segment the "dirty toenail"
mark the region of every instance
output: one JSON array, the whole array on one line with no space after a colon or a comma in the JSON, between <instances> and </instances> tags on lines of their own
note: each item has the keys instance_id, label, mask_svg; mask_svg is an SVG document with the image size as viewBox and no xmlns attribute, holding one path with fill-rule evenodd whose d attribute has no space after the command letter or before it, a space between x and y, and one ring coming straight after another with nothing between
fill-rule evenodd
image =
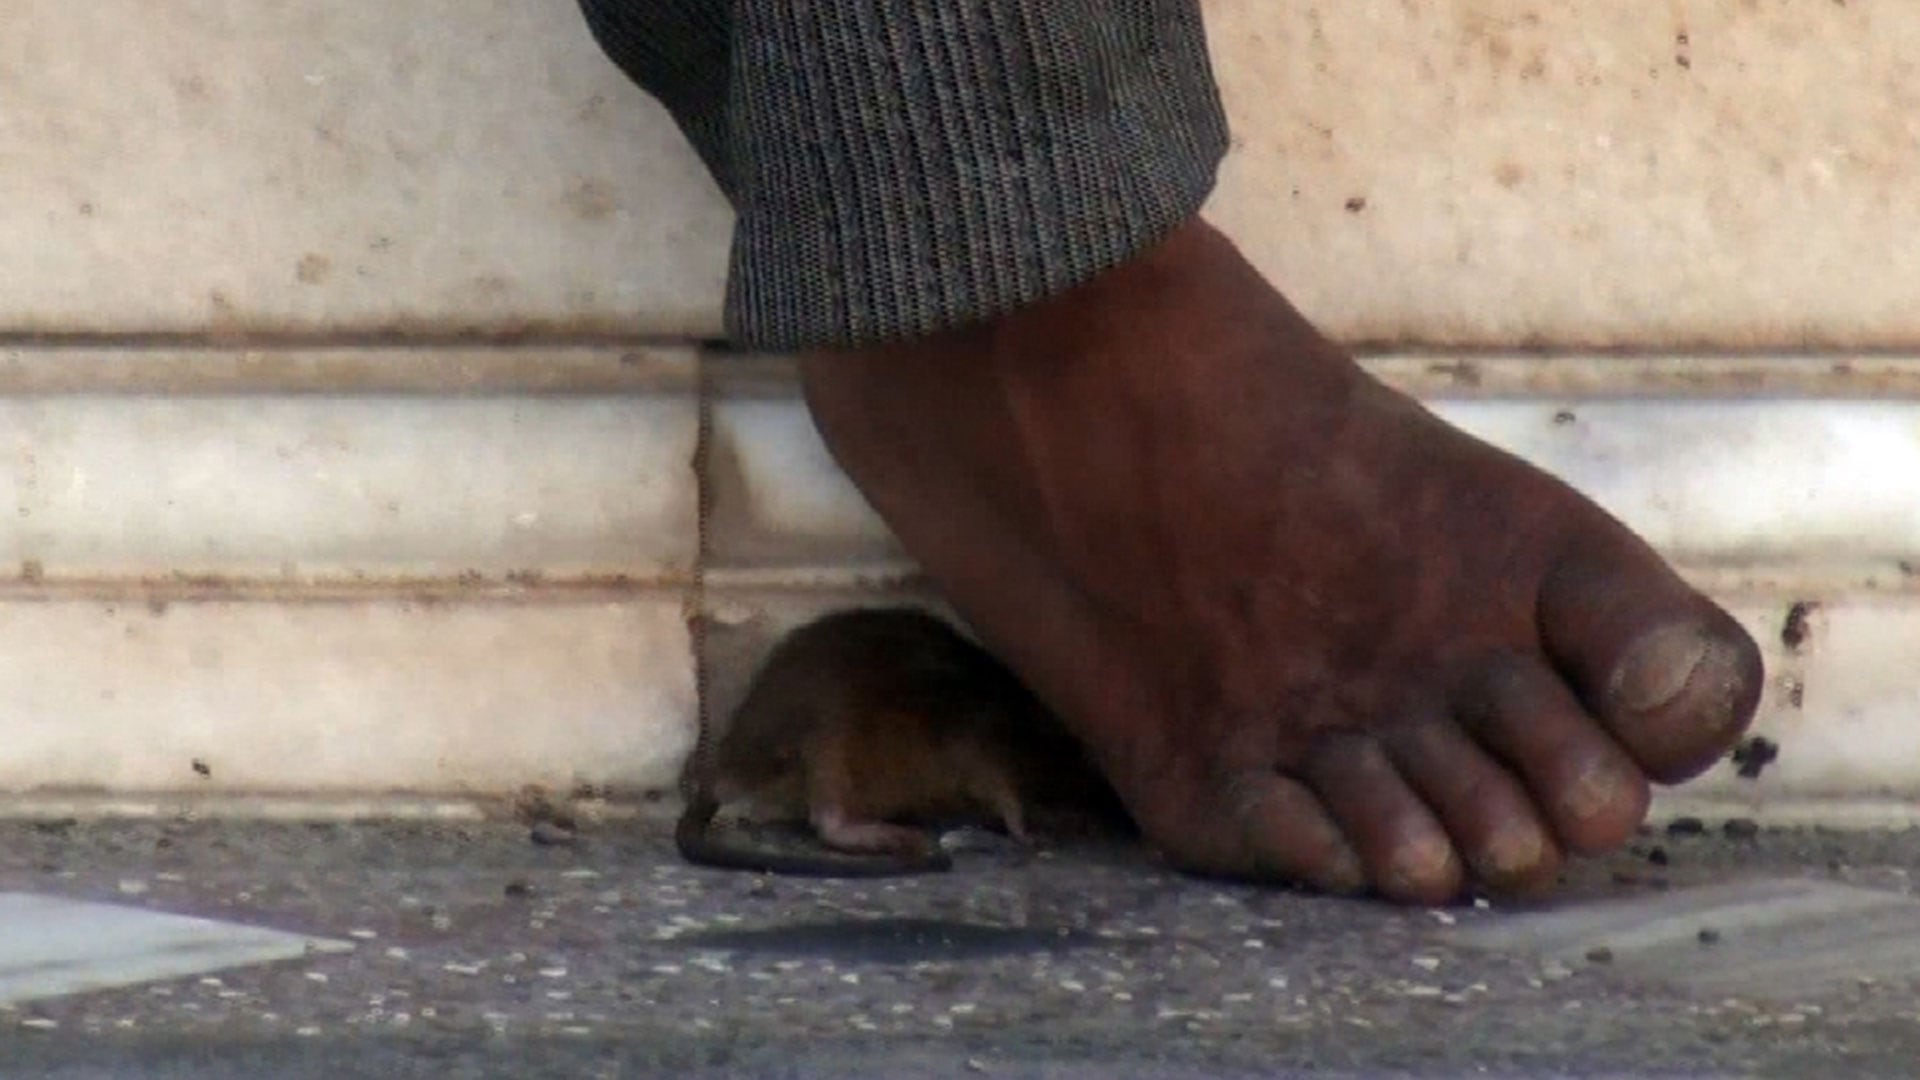
<instances>
[{"instance_id":1,"label":"dirty toenail","mask_svg":"<svg viewBox=\"0 0 1920 1080\"><path fill-rule=\"evenodd\" d=\"M1384 888L1391 893L1425 892L1458 876L1458 861L1450 844L1438 837L1399 845L1389 860Z\"/></svg>"},{"instance_id":2,"label":"dirty toenail","mask_svg":"<svg viewBox=\"0 0 1920 1080\"><path fill-rule=\"evenodd\" d=\"M1545 836L1538 829L1530 825L1509 825L1500 828L1484 845L1474 858L1476 874L1484 878L1498 880L1522 876L1539 868L1548 858Z\"/></svg>"},{"instance_id":3,"label":"dirty toenail","mask_svg":"<svg viewBox=\"0 0 1920 1080\"><path fill-rule=\"evenodd\" d=\"M1336 893L1356 893L1364 889L1367 883L1365 869L1357 853L1342 842L1330 855L1328 863L1321 872L1318 884L1326 891Z\"/></svg>"},{"instance_id":4,"label":"dirty toenail","mask_svg":"<svg viewBox=\"0 0 1920 1080\"><path fill-rule=\"evenodd\" d=\"M1564 815L1576 822L1585 823L1617 815L1619 808L1633 797L1633 787L1619 770L1602 764L1586 767L1560 794L1557 802Z\"/></svg>"},{"instance_id":5,"label":"dirty toenail","mask_svg":"<svg viewBox=\"0 0 1920 1080\"><path fill-rule=\"evenodd\" d=\"M1632 646L1610 681L1608 696L1615 704L1629 711L1646 713L1671 705L1688 688L1710 657L1716 653L1715 643L1698 625L1677 623L1648 633Z\"/></svg>"},{"instance_id":6,"label":"dirty toenail","mask_svg":"<svg viewBox=\"0 0 1920 1080\"><path fill-rule=\"evenodd\" d=\"M1365 889L1368 883L1368 878L1364 865L1356 852L1341 834L1329 824L1325 831L1315 829L1314 856L1308 860L1319 864L1305 871L1306 880L1317 888L1330 893L1341 894L1357 893Z\"/></svg>"}]
</instances>

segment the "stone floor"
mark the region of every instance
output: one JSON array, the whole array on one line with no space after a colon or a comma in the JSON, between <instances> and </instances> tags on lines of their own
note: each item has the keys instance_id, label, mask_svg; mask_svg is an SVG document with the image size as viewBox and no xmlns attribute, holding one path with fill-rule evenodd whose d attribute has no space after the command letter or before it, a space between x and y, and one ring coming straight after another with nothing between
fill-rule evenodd
<instances>
[{"instance_id":1,"label":"stone floor","mask_svg":"<svg viewBox=\"0 0 1920 1080\"><path fill-rule=\"evenodd\" d=\"M688 868L674 858L660 822L591 825L569 844L536 844L514 825L149 823L0 823L0 891L233 922L352 947L62 997L24 995L0 1008L0 1076L1015 1076L1452 1075L1911 1076L1920 1057L1920 904L1912 903L1920 833L1755 832L1710 821L1649 830L1629 853L1574 867L1552 909L1522 911L1501 903L1419 911L1181 878L1124 845L1092 845L1029 856L994 848L963 853L952 874L874 883L774 880ZM32 906L13 910L0 941L35 938Z\"/></svg>"}]
</instances>

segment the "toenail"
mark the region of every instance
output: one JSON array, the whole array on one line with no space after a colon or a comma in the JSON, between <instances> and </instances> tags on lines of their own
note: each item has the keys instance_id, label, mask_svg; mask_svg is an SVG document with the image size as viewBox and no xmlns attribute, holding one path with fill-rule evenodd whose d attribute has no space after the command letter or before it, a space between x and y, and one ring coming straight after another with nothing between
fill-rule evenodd
<instances>
[{"instance_id":1,"label":"toenail","mask_svg":"<svg viewBox=\"0 0 1920 1080\"><path fill-rule=\"evenodd\" d=\"M1617 667L1608 689L1609 697L1615 704L1629 711L1645 713L1659 709L1672 703L1689 687L1695 676L1715 652L1715 642L1697 625L1680 624L1664 627L1646 634L1630 648L1624 661Z\"/></svg>"},{"instance_id":2,"label":"toenail","mask_svg":"<svg viewBox=\"0 0 1920 1080\"><path fill-rule=\"evenodd\" d=\"M1557 802L1564 815L1576 822L1583 823L1618 815L1620 806L1632 798L1632 787L1618 769L1599 763L1584 769L1560 793Z\"/></svg>"},{"instance_id":3,"label":"toenail","mask_svg":"<svg viewBox=\"0 0 1920 1080\"><path fill-rule=\"evenodd\" d=\"M1522 876L1539 868L1548 858L1546 839L1538 829L1530 825L1509 825L1501 828L1485 843L1474 859L1477 875L1488 879L1499 880Z\"/></svg>"},{"instance_id":4,"label":"toenail","mask_svg":"<svg viewBox=\"0 0 1920 1080\"><path fill-rule=\"evenodd\" d=\"M1357 854L1343 843L1334 850L1320 875L1319 885L1326 891L1336 893L1357 893L1366 887L1367 879L1364 867Z\"/></svg>"},{"instance_id":5,"label":"toenail","mask_svg":"<svg viewBox=\"0 0 1920 1080\"><path fill-rule=\"evenodd\" d=\"M1450 842L1438 839L1430 839L1399 845L1388 862L1386 887L1389 892L1422 892L1448 882L1457 876L1458 862Z\"/></svg>"}]
</instances>

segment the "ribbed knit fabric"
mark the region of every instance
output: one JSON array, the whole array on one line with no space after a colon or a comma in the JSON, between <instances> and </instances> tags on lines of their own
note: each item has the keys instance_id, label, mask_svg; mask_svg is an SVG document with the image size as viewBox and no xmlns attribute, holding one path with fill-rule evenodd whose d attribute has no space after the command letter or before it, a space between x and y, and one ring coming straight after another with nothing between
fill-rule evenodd
<instances>
[{"instance_id":1,"label":"ribbed knit fabric","mask_svg":"<svg viewBox=\"0 0 1920 1080\"><path fill-rule=\"evenodd\" d=\"M728 335L743 348L790 350L901 340L991 318L1065 289L1124 261L1197 212L1210 191L1228 139L1196 0L580 0L594 35L617 64L670 110L739 213L727 296Z\"/></svg>"}]
</instances>

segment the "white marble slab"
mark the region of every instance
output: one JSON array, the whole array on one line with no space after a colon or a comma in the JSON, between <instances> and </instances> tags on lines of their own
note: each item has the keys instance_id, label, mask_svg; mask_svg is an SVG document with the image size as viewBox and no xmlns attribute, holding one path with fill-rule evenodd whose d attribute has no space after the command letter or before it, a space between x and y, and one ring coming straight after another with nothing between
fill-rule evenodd
<instances>
[{"instance_id":1,"label":"white marble slab","mask_svg":"<svg viewBox=\"0 0 1920 1080\"><path fill-rule=\"evenodd\" d=\"M235 967L296 959L310 955L351 951L350 942L122 906L21 893L0 893L0 1005L208 973Z\"/></svg>"},{"instance_id":2,"label":"white marble slab","mask_svg":"<svg viewBox=\"0 0 1920 1080\"><path fill-rule=\"evenodd\" d=\"M1753 879L1600 902L1561 902L1544 911L1504 913L1497 919L1477 920L1445 936L1478 947L1535 954L1567 971L1599 965L1610 974L1673 984L1701 994L1806 1001L1867 979L1900 984L1920 978L1920 907L1905 895L1809 879Z\"/></svg>"},{"instance_id":3,"label":"white marble slab","mask_svg":"<svg viewBox=\"0 0 1920 1080\"><path fill-rule=\"evenodd\" d=\"M301 794L321 796L504 795L531 783L564 792L583 784L628 792L671 787L691 741L693 669L680 597L673 591L617 597L505 596L481 598L384 596L155 603L62 598L0 601L0 716L5 718L5 753L0 755L0 792L33 800L73 792L198 795Z\"/></svg>"}]
</instances>

